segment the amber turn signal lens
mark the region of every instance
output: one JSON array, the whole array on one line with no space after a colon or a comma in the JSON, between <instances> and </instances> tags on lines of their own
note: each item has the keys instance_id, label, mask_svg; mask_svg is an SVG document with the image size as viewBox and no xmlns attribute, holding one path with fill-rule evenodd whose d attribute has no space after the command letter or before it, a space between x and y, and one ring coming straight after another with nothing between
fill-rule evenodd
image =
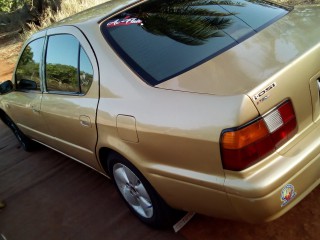
<instances>
[{"instance_id":1,"label":"amber turn signal lens","mask_svg":"<svg viewBox=\"0 0 320 240\"><path fill-rule=\"evenodd\" d=\"M244 147L263 138L267 135L269 134L268 130L263 120L259 120L248 126L241 129L237 131L233 131L227 132L223 135L222 140L223 147L226 149L239 149Z\"/></svg>"}]
</instances>

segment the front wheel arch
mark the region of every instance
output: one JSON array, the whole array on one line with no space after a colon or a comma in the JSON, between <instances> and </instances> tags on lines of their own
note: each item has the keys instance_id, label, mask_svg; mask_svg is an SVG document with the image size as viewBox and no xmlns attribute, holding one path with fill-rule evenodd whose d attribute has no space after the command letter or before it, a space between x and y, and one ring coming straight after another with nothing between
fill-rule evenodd
<instances>
[{"instance_id":1,"label":"front wheel arch","mask_svg":"<svg viewBox=\"0 0 320 240\"><path fill-rule=\"evenodd\" d=\"M7 114L0 109L0 117L3 122L11 129L17 139L24 150L29 152L30 151L34 150L35 146L35 142L30 139L24 134Z\"/></svg>"},{"instance_id":2,"label":"front wheel arch","mask_svg":"<svg viewBox=\"0 0 320 240\"><path fill-rule=\"evenodd\" d=\"M1 108L0 110L0 119L1 119L3 123L7 125L6 118L6 114Z\"/></svg>"}]
</instances>

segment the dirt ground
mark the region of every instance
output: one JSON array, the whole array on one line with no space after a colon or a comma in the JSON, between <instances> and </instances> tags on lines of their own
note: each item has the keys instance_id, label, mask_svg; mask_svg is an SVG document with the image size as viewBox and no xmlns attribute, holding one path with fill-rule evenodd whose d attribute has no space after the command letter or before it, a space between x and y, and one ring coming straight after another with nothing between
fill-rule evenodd
<instances>
[{"instance_id":1,"label":"dirt ground","mask_svg":"<svg viewBox=\"0 0 320 240\"><path fill-rule=\"evenodd\" d=\"M8 63L4 61L0 60L0 73L1 71L0 78L0 82L7 80L11 80L12 76L12 73L14 68L14 64L12 63Z\"/></svg>"},{"instance_id":2,"label":"dirt ground","mask_svg":"<svg viewBox=\"0 0 320 240\"><path fill-rule=\"evenodd\" d=\"M8 51L4 44L7 44L5 43L1 43L1 39L0 42L0 82L2 82L5 80L11 80L13 71L14 70L15 62L16 57L9 57L8 55ZM16 51L18 51L17 49Z\"/></svg>"}]
</instances>

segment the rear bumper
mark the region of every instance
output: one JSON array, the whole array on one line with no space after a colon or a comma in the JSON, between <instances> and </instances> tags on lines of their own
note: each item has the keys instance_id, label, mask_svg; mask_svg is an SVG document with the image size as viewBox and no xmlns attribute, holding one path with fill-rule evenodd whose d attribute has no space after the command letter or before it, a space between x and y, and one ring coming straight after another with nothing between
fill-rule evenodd
<instances>
[{"instance_id":1,"label":"rear bumper","mask_svg":"<svg viewBox=\"0 0 320 240\"><path fill-rule=\"evenodd\" d=\"M287 145L279 152L273 154L266 159L241 172L225 171L225 176L216 176L187 171L183 171L178 168L170 168L170 176L168 167L158 166L156 172L153 167L153 173L148 175L148 179L162 197L170 206L187 211L191 211L214 217L231 219L254 223L270 221L281 216L288 211L298 203L309 193L320 184L320 126L314 125L306 132L302 133L290 142L291 146ZM286 186L288 193L290 189L294 191L287 201L280 199L285 197L285 193ZM293 186L293 189L287 186Z\"/></svg>"},{"instance_id":2,"label":"rear bumper","mask_svg":"<svg viewBox=\"0 0 320 240\"><path fill-rule=\"evenodd\" d=\"M258 198L247 198L234 195L228 194L230 200L237 214L242 220L255 223L258 222L270 221L275 219L279 217L288 211L298 203L315 188L320 184L320 154L315 159L289 179L273 191L265 196ZM289 200L284 200L284 193L285 189L292 190L295 192L287 199ZM290 187L293 186L294 190Z\"/></svg>"},{"instance_id":3,"label":"rear bumper","mask_svg":"<svg viewBox=\"0 0 320 240\"><path fill-rule=\"evenodd\" d=\"M261 166L259 170L251 170L251 174L247 173L241 184L239 177L231 174L228 179L228 173L225 187L226 187L229 199L238 217L236 217L248 222L261 222L270 221L279 217L288 211L303 199L307 195L320 184L320 125L311 130L292 148L284 154L280 155L273 159ZM284 197L287 193L287 199Z\"/></svg>"}]
</instances>

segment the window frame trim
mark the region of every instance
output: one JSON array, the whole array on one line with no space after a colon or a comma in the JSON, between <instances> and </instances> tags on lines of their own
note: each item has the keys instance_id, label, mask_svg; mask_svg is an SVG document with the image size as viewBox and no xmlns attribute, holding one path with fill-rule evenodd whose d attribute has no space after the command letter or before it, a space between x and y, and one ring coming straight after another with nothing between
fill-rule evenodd
<instances>
[{"instance_id":1,"label":"window frame trim","mask_svg":"<svg viewBox=\"0 0 320 240\"><path fill-rule=\"evenodd\" d=\"M100 92L100 73L99 66L96 54L89 40L82 30L76 26L68 25L66 26L59 26L55 28L48 29L45 36L46 38L45 48L43 54L44 54L43 61L43 71L42 69L43 74L42 81L43 81L44 89L43 93L50 94L62 95L79 96L85 96L90 94L90 90L94 87L94 82L98 87L97 91ZM78 41L79 45L78 60L78 65L80 65L80 52L81 48L82 48L87 57L90 62L92 69L92 80L90 86L87 91L88 92L82 93L81 91L80 74L78 73L78 78L79 88L80 92L53 91L48 91L46 84L46 57L47 53L48 41L49 37L55 35L70 35L74 37ZM79 66L77 71L80 72Z\"/></svg>"},{"instance_id":2,"label":"window frame trim","mask_svg":"<svg viewBox=\"0 0 320 240\"><path fill-rule=\"evenodd\" d=\"M64 95L79 96L84 96L89 95L96 94L95 91L100 97L100 71L97 56L89 40L85 34L81 29L76 26L72 25L67 25L65 26L60 26L40 31L32 35L29 39L25 41L22 47L18 57L18 61L15 67L13 76L12 77L12 81L14 84L14 91L21 92L43 94L43 93L50 94ZM78 40L79 44L82 48L91 64L92 68L92 81L90 87L86 93L80 93L64 92L60 91L54 92L52 91L48 92L45 85L46 84L45 73L45 59L47 51L47 46L48 38L53 35L58 35L60 34L68 34L74 36ZM44 42L42 50L40 65L40 91L38 90L16 89L16 74L18 63L20 59L22 54L27 46L32 42L40 38L44 38Z\"/></svg>"},{"instance_id":3,"label":"window frame trim","mask_svg":"<svg viewBox=\"0 0 320 240\"><path fill-rule=\"evenodd\" d=\"M46 41L44 53L43 64L43 81L44 89L45 89L44 93L50 94L63 95L82 96L86 95L82 93L81 92L80 84L79 69L79 60L80 56L79 55L80 51L79 50L81 47L82 46L79 39L71 33L56 33L54 34L47 34L46 37ZM78 85L80 92L73 92L54 90L48 90L47 87L47 78L46 69L47 61L46 63L47 57L47 53L49 41L49 38L53 36L57 36L60 35L69 35L74 37L78 42L78 47L77 66L77 75Z\"/></svg>"}]
</instances>

